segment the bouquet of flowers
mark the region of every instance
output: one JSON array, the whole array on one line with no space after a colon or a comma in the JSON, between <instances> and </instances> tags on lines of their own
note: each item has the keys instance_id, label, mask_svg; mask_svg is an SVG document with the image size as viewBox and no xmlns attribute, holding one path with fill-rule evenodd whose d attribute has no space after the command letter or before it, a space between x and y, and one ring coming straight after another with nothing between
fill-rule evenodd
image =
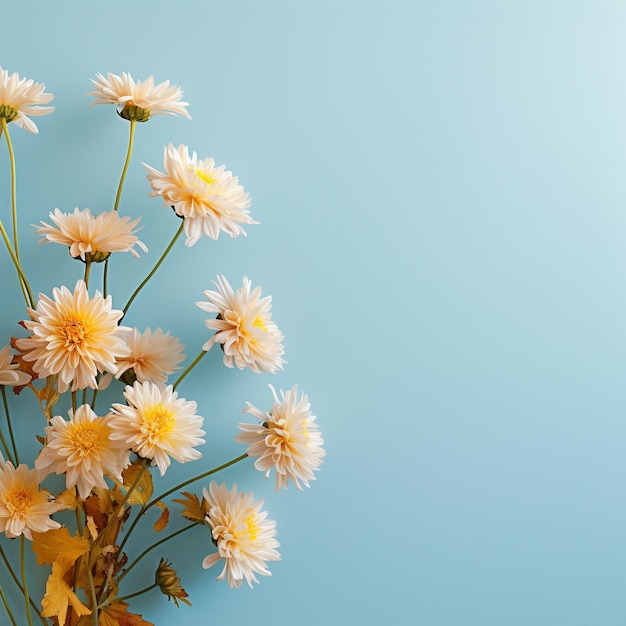
<instances>
[{"instance_id":1,"label":"bouquet of flowers","mask_svg":"<svg viewBox=\"0 0 626 626\"><path fill-rule=\"evenodd\" d=\"M176 603L191 604L173 565L152 551L166 542L193 529L211 536L214 547L198 566L223 566L218 578L232 587L258 582L256 575L269 575L268 563L280 559L275 524L252 494L212 480L214 474L249 457L266 477L274 471L277 492L292 482L299 490L313 480L324 456L323 441L306 395L296 388L275 392L267 410L247 403L248 422L240 424L236 441L248 447L244 453L160 493L155 482L167 472L172 460L183 464L201 459L205 433L196 402L179 395L178 386L216 343L221 347L225 366L274 373L283 368L283 337L272 318L270 298L247 278L233 288L225 276L218 276L197 306L208 314L209 338L184 370L183 345L167 330L124 326L129 307L157 271L182 233L191 247L204 235L216 241L221 232L234 237L245 233L242 225L255 224L248 210L252 202L235 176L210 158L201 159L185 145L166 145L162 170L145 164L150 195L170 207L181 222L171 241L150 272L120 309L107 276L111 259L126 252L136 257L149 251L137 235L140 218L122 214L120 203L137 127L159 114L189 116L181 89L167 82L135 81L130 75L98 74L93 81L93 104L111 104L129 127L128 148L112 210L94 214L87 208L66 212L56 207L35 229L43 242L67 245L72 262L84 264L84 277L72 285L55 285L36 295L24 268L19 242L15 159L9 127L39 132L31 117L50 114L53 96L43 86L0 67L0 139L8 147L12 191L0 203L0 232L8 254L6 267L15 269L15 294L24 299L23 333L0 342L0 388L5 419L0 421L0 555L3 565L0 577L0 599L12 625L37 622L67 626L151 624L129 609L129 599L157 588ZM12 417L23 394L33 393L42 411L27 428L37 431L37 455L26 461L20 454ZM28 543L47 578L42 601L30 595L24 558ZM138 565L154 570L154 583L141 590L124 588L126 575ZM150 546L138 555L128 554L128 538L146 526L156 534ZM114 384L119 390L119 401L98 407L98 392ZM23 595L21 606L14 607L6 588L15 585ZM160 511L155 523L145 515L153 508ZM20 551L8 550L11 540L19 541Z\"/></svg>"}]
</instances>

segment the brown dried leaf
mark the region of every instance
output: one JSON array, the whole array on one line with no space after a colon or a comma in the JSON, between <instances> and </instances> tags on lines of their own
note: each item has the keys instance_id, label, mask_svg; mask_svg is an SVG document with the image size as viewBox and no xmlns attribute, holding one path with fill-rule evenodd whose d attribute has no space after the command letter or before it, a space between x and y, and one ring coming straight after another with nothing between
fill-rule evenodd
<instances>
[{"instance_id":1,"label":"brown dried leaf","mask_svg":"<svg viewBox=\"0 0 626 626\"><path fill-rule=\"evenodd\" d=\"M154 626L154 624L143 619L141 615L128 613L127 610L128 604L123 602L117 602L101 610L99 616L99 626Z\"/></svg>"},{"instance_id":2,"label":"brown dried leaf","mask_svg":"<svg viewBox=\"0 0 626 626\"><path fill-rule=\"evenodd\" d=\"M129 497L127 502L131 505L136 504L147 504L153 492L153 486L151 473L141 460L138 459L131 465L122 472L123 482L123 486L129 490L139 475L139 480Z\"/></svg>"},{"instance_id":3,"label":"brown dried leaf","mask_svg":"<svg viewBox=\"0 0 626 626\"><path fill-rule=\"evenodd\" d=\"M160 501L154 505L162 509L162 512L160 516L154 524L153 527L154 532L160 532L166 528L169 522L170 512L166 505Z\"/></svg>"},{"instance_id":4,"label":"brown dried leaf","mask_svg":"<svg viewBox=\"0 0 626 626\"><path fill-rule=\"evenodd\" d=\"M70 563L65 571L75 562L78 557L87 552L90 548L90 544L88 540L82 537L74 536L70 535L67 527L60 527L62 528L50 530L44 533L32 532L32 549L36 555L38 565L51 564L61 555L63 556L63 561Z\"/></svg>"},{"instance_id":5,"label":"brown dried leaf","mask_svg":"<svg viewBox=\"0 0 626 626\"><path fill-rule=\"evenodd\" d=\"M182 505L184 508L182 512L183 517L191 521L202 523L205 523L206 514L197 495L189 492L181 492L181 495L185 497L181 499L175 499L172 501Z\"/></svg>"}]
</instances>

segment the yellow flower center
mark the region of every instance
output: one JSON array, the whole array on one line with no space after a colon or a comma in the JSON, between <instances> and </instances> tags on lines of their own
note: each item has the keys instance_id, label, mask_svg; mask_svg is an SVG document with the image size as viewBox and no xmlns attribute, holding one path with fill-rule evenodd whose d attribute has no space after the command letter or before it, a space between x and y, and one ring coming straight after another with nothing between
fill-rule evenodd
<instances>
[{"instance_id":1,"label":"yellow flower center","mask_svg":"<svg viewBox=\"0 0 626 626\"><path fill-rule=\"evenodd\" d=\"M159 439L170 433L174 426L175 420L175 416L173 411L165 407L160 403L146 408L142 412L143 422L143 426L142 430L148 434L151 439Z\"/></svg>"},{"instance_id":2,"label":"yellow flower center","mask_svg":"<svg viewBox=\"0 0 626 626\"><path fill-rule=\"evenodd\" d=\"M98 443L100 439L100 430L97 423L92 422L88 423L77 423L72 426L69 433L69 437L73 445L80 455L81 456L85 456L89 454Z\"/></svg>"},{"instance_id":3,"label":"yellow flower center","mask_svg":"<svg viewBox=\"0 0 626 626\"><path fill-rule=\"evenodd\" d=\"M264 321L260 315L257 315L254 320L253 322L253 326L257 327L266 332L268 330L264 322Z\"/></svg>"},{"instance_id":4,"label":"yellow flower center","mask_svg":"<svg viewBox=\"0 0 626 626\"><path fill-rule=\"evenodd\" d=\"M245 524L246 528L241 532L234 532L233 535L236 539L240 539L243 534L248 533L250 541L256 541L260 529L257 523L256 518L256 514L252 513L245 519L242 525Z\"/></svg>"},{"instance_id":5,"label":"yellow flower center","mask_svg":"<svg viewBox=\"0 0 626 626\"><path fill-rule=\"evenodd\" d=\"M82 346L83 341L86 334L86 330L82 322L74 318L66 318L61 324L60 332L65 338L65 347L71 351Z\"/></svg>"},{"instance_id":6,"label":"yellow flower center","mask_svg":"<svg viewBox=\"0 0 626 626\"><path fill-rule=\"evenodd\" d=\"M217 180L214 176L205 172L200 168L196 168L196 173L200 179L210 185L214 184Z\"/></svg>"},{"instance_id":7,"label":"yellow flower center","mask_svg":"<svg viewBox=\"0 0 626 626\"><path fill-rule=\"evenodd\" d=\"M17 487L9 493L6 499L6 505L11 515L22 516L27 513L33 502L33 494L28 490L23 487Z\"/></svg>"}]
</instances>

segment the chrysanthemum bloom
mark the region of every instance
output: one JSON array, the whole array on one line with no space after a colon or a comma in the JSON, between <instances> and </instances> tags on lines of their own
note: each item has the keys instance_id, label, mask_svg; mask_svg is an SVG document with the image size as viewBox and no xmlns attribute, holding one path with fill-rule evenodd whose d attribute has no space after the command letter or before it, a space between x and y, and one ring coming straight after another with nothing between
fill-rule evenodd
<instances>
[{"instance_id":1,"label":"chrysanthemum bloom","mask_svg":"<svg viewBox=\"0 0 626 626\"><path fill-rule=\"evenodd\" d=\"M131 384L137 380L141 382L149 382L165 384L169 375L180 369L178 365L186 357L182 352L184 345L180 343L176 337L170 336L169 332L165 333L158 327L153 333L149 327L141 334L138 328L132 328L131 332L125 337L130 354L117 360L117 368L115 372L115 377Z\"/></svg>"},{"instance_id":2,"label":"chrysanthemum bloom","mask_svg":"<svg viewBox=\"0 0 626 626\"><path fill-rule=\"evenodd\" d=\"M181 88L166 81L155 86L153 76L148 77L145 81L135 80L127 73L122 73L121 77L108 72L106 79L102 74L96 73L97 80L90 79L96 89L86 94L97 99L92 102L92 106L99 104L113 104L118 106L118 113L126 119L141 122L147 121L151 115L165 114L170 115L182 115L188 119L192 119L186 109L188 103L181 101L183 94Z\"/></svg>"},{"instance_id":3,"label":"chrysanthemum bloom","mask_svg":"<svg viewBox=\"0 0 626 626\"><path fill-rule=\"evenodd\" d=\"M39 116L48 114L54 111L54 107L40 106L51 102L54 97L52 93L44 93L45 85L36 83L32 80L20 79L18 73L8 74L8 71L0 67L0 118L4 118L8 123L13 122L18 126L32 133L39 133L36 124L27 116Z\"/></svg>"},{"instance_id":4,"label":"chrysanthemum bloom","mask_svg":"<svg viewBox=\"0 0 626 626\"><path fill-rule=\"evenodd\" d=\"M235 292L224 276L218 276L217 281L213 281L219 291L205 291L204 295L209 302L196 302L197 306L208 313L217 313L217 319L207 319L204 324L209 328L216 331L212 338L203 345L203 350L208 351L216 343L221 343L224 351L224 364L229 367L237 366L240 370L248 367L258 373L265 371L274 373L282 369L284 349L282 344L283 336L276 325L271 319L271 296L261 297L261 287L251 290L251 281L245 276L243 280L243 286Z\"/></svg>"},{"instance_id":5,"label":"chrysanthemum bloom","mask_svg":"<svg viewBox=\"0 0 626 626\"><path fill-rule=\"evenodd\" d=\"M261 421L258 425L241 423L237 426L244 432L236 437L237 442L250 445L247 452L250 457L259 457L255 462L255 467L269 476L272 467L276 472L276 491L287 486L288 479L291 479L298 489L303 490L300 481L309 488L309 480L315 480L314 471L318 470L326 453L322 447L324 442L318 429L315 416L311 414L308 398L304 393L299 396L297 386L286 392L280 391L280 398L271 384L269 385L275 400L270 412L264 412L248 402L245 411Z\"/></svg>"},{"instance_id":6,"label":"chrysanthemum bloom","mask_svg":"<svg viewBox=\"0 0 626 626\"><path fill-rule=\"evenodd\" d=\"M95 262L102 262L113 252L129 252L136 257L140 256L134 248L135 244L144 251L148 252L147 247L135 235L140 218L131 221L130 217L121 217L117 211L109 211L93 216L89 209L80 210L76 207L73 213L64 213L57 209L49 215L55 226L42 221L36 232L44 236L40 243L45 241L63 244L68 246L70 255L74 258L79 258L84 261Z\"/></svg>"},{"instance_id":7,"label":"chrysanthemum bloom","mask_svg":"<svg viewBox=\"0 0 626 626\"><path fill-rule=\"evenodd\" d=\"M16 470L10 461L0 465L0 532L5 532L8 538L15 538L23 534L27 539L32 540L31 531L42 533L52 529L60 528L60 524L49 517L54 513L63 510L64 506L54 502L47 490L39 490L40 473L21 463Z\"/></svg>"},{"instance_id":8,"label":"chrysanthemum bloom","mask_svg":"<svg viewBox=\"0 0 626 626\"><path fill-rule=\"evenodd\" d=\"M165 206L172 206L177 214L184 219L184 229L187 236L186 246L193 246L204 234L215 241L218 237L221 230L233 237L246 234L241 224L257 224L250 216L248 209L251 204L250 196L238 182L238 178L222 166L216 167L215 162L211 157L200 161L194 151L190 158L188 147L181 144L177 149L170 143L164 150L164 174L144 163L148 172L147 177L153 190L149 195L153 197L162 196Z\"/></svg>"},{"instance_id":9,"label":"chrysanthemum bloom","mask_svg":"<svg viewBox=\"0 0 626 626\"><path fill-rule=\"evenodd\" d=\"M170 456L181 463L201 458L201 453L193 447L205 443L201 436L205 434L201 427L204 419L196 413L197 403L178 397L172 386L162 387L150 382L143 383L135 382L133 386L126 386L124 394L128 405L113 404L110 424L112 431L111 437L124 443L141 457L149 459L158 466L162 476L170 464Z\"/></svg>"},{"instance_id":10,"label":"chrysanthemum bloom","mask_svg":"<svg viewBox=\"0 0 626 626\"><path fill-rule=\"evenodd\" d=\"M17 386L27 385L31 379L30 375L20 370L18 364L12 363L12 356L10 346L8 345L0 350L0 385Z\"/></svg>"},{"instance_id":11,"label":"chrysanthemum bloom","mask_svg":"<svg viewBox=\"0 0 626 626\"><path fill-rule=\"evenodd\" d=\"M212 529L212 536L219 552L211 554L204 558L202 565L206 569L216 564L220 559L224 559L224 568L216 580L221 580L226 576L229 587L240 587L244 579L251 588L253 582L258 583L255 573L270 577L271 573L266 567L266 562L280 560L280 555L276 549L281 545L275 538L276 532L276 523L272 520L267 520L267 511L261 511L263 500L255 502L252 493L237 492L236 483L229 492L224 484L218 486L213 480L209 486L209 490L203 489L203 505L208 512L206 521Z\"/></svg>"},{"instance_id":12,"label":"chrysanthemum bloom","mask_svg":"<svg viewBox=\"0 0 626 626\"><path fill-rule=\"evenodd\" d=\"M124 443L111 438L111 428L106 417L97 417L89 405L84 404L75 411L69 410L69 421L65 421L61 416L53 417L46 428L47 443L41 451L35 462L35 469L58 474L66 473L66 485L68 489L76 486L80 497L87 498L94 487L108 488L104 478L105 474L122 482L121 472L129 463L129 451Z\"/></svg>"},{"instance_id":13,"label":"chrysanthemum bloom","mask_svg":"<svg viewBox=\"0 0 626 626\"><path fill-rule=\"evenodd\" d=\"M123 315L122 311L112 309L111 297L103 298L98 291L90 299L84 280L78 280L73 293L65 286L53 289L53 300L40 293L36 310L27 309L31 320L26 320L22 323L32 333L29 338L19 339L15 342L19 349L24 351L23 357L24 361L33 361L33 369L42 377L58 374L58 389L62 394L72 382L72 391L88 387L97 388L96 374L100 371L115 371L116 359L129 353L122 335L128 331L128 327L118 327L118 322Z\"/></svg>"}]
</instances>

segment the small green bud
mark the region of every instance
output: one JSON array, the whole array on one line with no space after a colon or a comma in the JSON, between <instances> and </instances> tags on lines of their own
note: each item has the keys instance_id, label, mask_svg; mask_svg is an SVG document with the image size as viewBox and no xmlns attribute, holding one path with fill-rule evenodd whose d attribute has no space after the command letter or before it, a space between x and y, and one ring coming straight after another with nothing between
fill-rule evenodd
<instances>
[{"instance_id":1,"label":"small green bud","mask_svg":"<svg viewBox=\"0 0 626 626\"><path fill-rule=\"evenodd\" d=\"M132 385L137 381L137 377L133 368L130 368L123 373L120 377L119 380L127 385Z\"/></svg>"},{"instance_id":2,"label":"small green bud","mask_svg":"<svg viewBox=\"0 0 626 626\"><path fill-rule=\"evenodd\" d=\"M9 105L3 104L5 105L0 105L0 118L4 118L9 123L13 121L18 117L19 113L14 108Z\"/></svg>"},{"instance_id":3,"label":"small green bud","mask_svg":"<svg viewBox=\"0 0 626 626\"><path fill-rule=\"evenodd\" d=\"M129 105L127 104L122 110L117 113L123 118L130 121L143 122L147 122L150 117L150 111L135 105Z\"/></svg>"},{"instance_id":4,"label":"small green bud","mask_svg":"<svg viewBox=\"0 0 626 626\"><path fill-rule=\"evenodd\" d=\"M171 567L171 563L167 563L162 557L155 575L155 582L160 588L163 594L168 596L168 600L173 599L177 607L179 606L178 601L179 600L191 606L191 603L186 599L188 595L184 589L180 584L181 580L177 575L176 571Z\"/></svg>"}]
</instances>

